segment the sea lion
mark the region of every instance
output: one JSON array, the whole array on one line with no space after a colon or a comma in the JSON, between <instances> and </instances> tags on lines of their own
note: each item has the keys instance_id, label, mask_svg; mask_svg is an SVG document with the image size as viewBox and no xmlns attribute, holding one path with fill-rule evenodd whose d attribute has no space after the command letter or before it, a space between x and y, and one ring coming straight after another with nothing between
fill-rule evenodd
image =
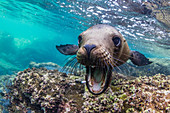
<instances>
[{"instance_id":1,"label":"sea lion","mask_svg":"<svg viewBox=\"0 0 170 113\"><path fill-rule=\"evenodd\" d=\"M90 92L95 95L98 95L104 92L108 87L110 83L112 75L112 69L123 64L129 59L133 62L133 64L140 66L146 65L152 63L149 59L148 59L142 54L136 51L132 51L130 50L126 40L121 34L119 31L118 31L113 27L109 25L102 24L98 24L98 25L93 26L88 29L80 34L78 37L78 46L76 45L69 44L57 46L56 47L60 53L67 55L76 55L76 58L78 62L86 67L86 73L85 78L87 87Z\"/></svg>"}]
</instances>

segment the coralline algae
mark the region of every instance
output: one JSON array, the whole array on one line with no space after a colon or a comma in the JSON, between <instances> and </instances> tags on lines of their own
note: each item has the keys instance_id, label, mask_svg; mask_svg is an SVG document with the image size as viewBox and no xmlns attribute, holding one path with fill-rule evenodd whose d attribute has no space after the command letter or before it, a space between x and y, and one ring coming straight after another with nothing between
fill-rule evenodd
<instances>
[{"instance_id":1,"label":"coralline algae","mask_svg":"<svg viewBox=\"0 0 170 113\"><path fill-rule=\"evenodd\" d=\"M30 111L38 113L67 112L79 112L83 113L90 112L88 113L99 112L106 112L110 113L115 112L115 113L119 112L124 113L124 112L129 113L133 112L135 113L142 112L146 113L159 112L166 113L170 111L170 75L166 76L162 74L157 74L151 77L143 76L129 80L123 77L124 78L112 77L114 78L109 89L103 94L98 96L90 94L81 82L84 78L59 72L58 70L48 70L44 68L37 69L33 68L31 69L27 69L23 71L20 71L14 80L12 86L7 86L11 92L5 93L5 97L10 100L11 104L9 107L9 112L26 112Z\"/></svg>"}]
</instances>

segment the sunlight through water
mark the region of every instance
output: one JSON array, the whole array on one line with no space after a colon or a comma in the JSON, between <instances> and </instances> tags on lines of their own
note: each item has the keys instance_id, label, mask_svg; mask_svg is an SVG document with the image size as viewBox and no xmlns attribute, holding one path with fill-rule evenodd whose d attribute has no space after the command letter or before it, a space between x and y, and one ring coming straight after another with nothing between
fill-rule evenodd
<instances>
[{"instance_id":1,"label":"sunlight through water","mask_svg":"<svg viewBox=\"0 0 170 113\"><path fill-rule=\"evenodd\" d=\"M12 72L18 70L22 70L28 67L31 61L40 62L53 62L62 65L66 56L59 54L54 45L60 44L64 44L68 43L73 44L77 44L77 38L80 33L88 28L93 25L100 24L108 24L113 26L121 32L126 39L131 49L139 51L144 54L148 57L153 58L165 58L170 60L170 37L169 26L167 26L155 18L149 11L144 10L143 3L147 0L129 0L125 1L117 0L52 0L0 0L0 51L0 73L9 73L1 70L8 69ZM156 9L159 10L159 7Z\"/></svg>"}]
</instances>

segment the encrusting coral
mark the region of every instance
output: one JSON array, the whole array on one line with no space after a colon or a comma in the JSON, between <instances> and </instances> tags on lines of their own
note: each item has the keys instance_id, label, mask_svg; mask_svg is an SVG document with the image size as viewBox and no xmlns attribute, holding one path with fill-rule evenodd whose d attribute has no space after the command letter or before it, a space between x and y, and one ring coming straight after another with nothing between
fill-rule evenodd
<instances>
[{"instance_id":1,"label":"encrusting coral","mask_svg":"<svg viewBox=\"0 0 170 113\"><path fill-rule=\"evenodd\" d=\"M69 75L62 73L57 70L49 70L42 68L37 69L33 68L31 69L27 69L23 71L20 71L13 82L12 86L7 86L10 90L10 92L6 93L5 96L8 99L10 99L11 104L9 107L9 112L15 112L22 111L27 112L29 111L37 113L49 113L56 112L54 113L71 112L83 112L81 113L106 112L111 113L113 112L118 113L116 112L126 113L137 112L135 113L142 112L146 113L153 112L159 112L166 113L170 111L170 76L166 76L162 74L157 74L151 77L143 76L129 80L125 78L120 78L113 76L113 79L111 85L106 92L98 96L90 94L81 82L85 79L79 76Z\"/></svg>"}]
</instances>

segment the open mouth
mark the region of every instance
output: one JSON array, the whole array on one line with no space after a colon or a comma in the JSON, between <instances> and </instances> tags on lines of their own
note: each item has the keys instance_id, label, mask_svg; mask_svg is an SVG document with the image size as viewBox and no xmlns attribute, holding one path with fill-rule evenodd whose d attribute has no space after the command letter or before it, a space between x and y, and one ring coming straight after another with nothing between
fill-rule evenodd
<instances>
[{"instance_id":1,"label":"open mouth","mask_svg":"<svg viewBox=\"0 0 170 113\"><path fill-rule=\"evenodd\" d=\"M90 92L95 95L98 95L102 93L108 88L109 84L110 84L112 71L110 70L112 70L111 67L107 66L109 67L105 67L91 66L86 66L86 84L89 91Z\"/></svg>"}]
</instances>

